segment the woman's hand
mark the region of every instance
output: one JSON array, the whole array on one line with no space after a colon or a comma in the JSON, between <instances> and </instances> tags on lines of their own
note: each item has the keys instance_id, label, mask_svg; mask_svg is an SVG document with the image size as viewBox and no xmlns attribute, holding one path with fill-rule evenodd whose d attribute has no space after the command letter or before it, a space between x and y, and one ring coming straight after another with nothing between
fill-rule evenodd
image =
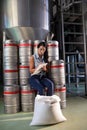
<instances>
[{"instance_id":1,"label":"woman's hand","mask_svg":"<svg viewBox=\"0 0 87 130\"><path fill-rule=\"evenodd\" d=\"M47 67L45 66L43 66L42 70L45 71L47 71Z\"/></svg>"},{"instance_id":2,"label":"woman's hand","mask_svg":"<svg viewBox=\"0 0 87 130\"><path fill-rule=\"evenodd\" d=\"M44 66L43 66L42 70L44 71L48 71L48 64Z\"/></svg>"}]
</instances>

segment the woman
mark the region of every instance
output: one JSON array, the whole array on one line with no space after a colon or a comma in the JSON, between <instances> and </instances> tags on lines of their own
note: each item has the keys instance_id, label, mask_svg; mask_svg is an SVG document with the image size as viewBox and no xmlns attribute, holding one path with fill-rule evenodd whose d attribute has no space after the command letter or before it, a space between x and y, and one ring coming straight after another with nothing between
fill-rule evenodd
<instances>
[{"instance_id":1,"label":"woman","mask_svg":"<svg viewBox=\"0 0 87 130\"><path fill-rule=\"evenodd\" d=\"M31 87L36 90L37 90L38 94L40 95L44 95L44 89L47 88L47 95L49 96L53 95L54 91L54 85L52 81L46 77L46 73L48 70L48 68L46 64L42 64L45 63L44 58L44 54L46 51L46 47L45 42L40 42L37 47L37 54L35 54L30 57L30 61L29 62L30 68L29 70L31 74L30 81L29 79ZM38 69L39 67L39 71L36 73L35 73Z\"/></svg>"}]
</instances>

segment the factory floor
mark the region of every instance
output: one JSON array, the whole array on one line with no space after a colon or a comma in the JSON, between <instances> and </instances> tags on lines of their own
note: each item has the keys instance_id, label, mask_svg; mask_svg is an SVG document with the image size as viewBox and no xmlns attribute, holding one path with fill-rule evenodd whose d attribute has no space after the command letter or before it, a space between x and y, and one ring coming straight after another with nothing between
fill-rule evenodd
<instances>
[{"instance_id":1,"label":"factory floor","mask_svg":"<svg viewBox=\"0 0 87 130\"><path fill-rule=\"evenodd\" d=\"M42 126L29 126L30 123L32 119L33 113L34 112L26 112L28 113L21 112L14 114L5 114L4 111L3 99L0 99L0 129L3 130L11 130L9 129L14 130L87 130L87 98L79 96L72 96L68 94L67 99L67 106L64 110L63 108L62 111L64 115L67 119L67 121L54 125Z\"/></svg>"}]
</instances>

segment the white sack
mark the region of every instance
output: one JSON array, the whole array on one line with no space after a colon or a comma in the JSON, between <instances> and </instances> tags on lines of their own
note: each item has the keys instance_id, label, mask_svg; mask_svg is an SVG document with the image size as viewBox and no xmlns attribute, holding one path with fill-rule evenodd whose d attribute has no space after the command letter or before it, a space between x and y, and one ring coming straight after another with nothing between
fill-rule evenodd
<instances>
[{"instance_id":1,"label":"white sack","mask_svg":"<svg viewBox=\"0 0 87 130\"><path fill-rule=\"evenodd\" d=\"M63 116L60 106L60 99L59 97L55 95L51 96L43 96L37 95L35 99L34 116L33 114L33 116L32 123L31 121L30 125L43 125L54 124L65 121L67 119Z\"/></svg>"}]
</instances>

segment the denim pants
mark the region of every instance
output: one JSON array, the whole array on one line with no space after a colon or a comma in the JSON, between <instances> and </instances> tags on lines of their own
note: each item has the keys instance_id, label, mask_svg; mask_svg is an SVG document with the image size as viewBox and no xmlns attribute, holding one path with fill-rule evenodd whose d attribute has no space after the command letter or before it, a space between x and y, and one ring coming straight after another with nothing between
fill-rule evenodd
<instances>
[{"instance_id":1,"label":"denim pants","mask_svg":"<svg viewBox=\"0 0 87 130\"><path fill-rule=\"evenodd\" d=\"M54 91L54 86L53 82L49 79L45 77L41 77L38 75L34 75L30 77L29 81L31 88L37 90L38 94L40 95L44 95L44 89L47 88L47 96L49 96L53 95Z\"/></svg>"}]
</instances>

